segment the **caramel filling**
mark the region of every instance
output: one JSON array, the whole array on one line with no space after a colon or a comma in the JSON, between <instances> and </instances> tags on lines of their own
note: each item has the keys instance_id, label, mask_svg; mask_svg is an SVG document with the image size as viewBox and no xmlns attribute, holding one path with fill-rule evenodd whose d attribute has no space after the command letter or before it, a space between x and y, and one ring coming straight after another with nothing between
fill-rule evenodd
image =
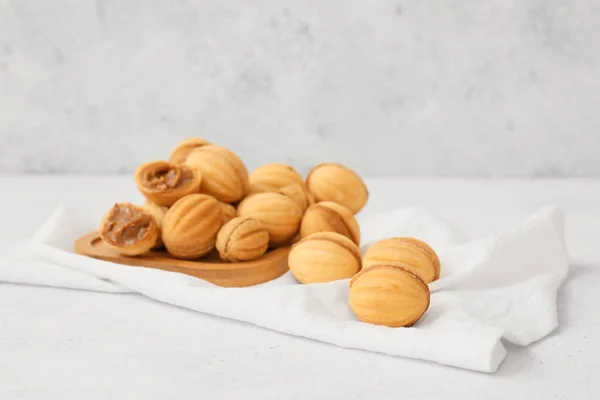
<instances>
[{"instance_id":1,"label":"caramel filling","mask_svg":"<svg viewBox=\"0 0 600 400\"><path fill-rule=\"evenodd\" d=\"M112 242L119 245L124 246L132 245L146 236L150 228L152 222L152 218L149 214L143 213L128 206L117 205L113 209L104 226L103 236Z\"/></svg>"},{"instance_id":2,"label":"caramel filling","mask_svg":"<svg viewBox=\"0 0 600 400\"><path fill-rule=\"evenodd\" d=\"M163 191L186 186L189 182L193 180L193 172L190 170L177 167L167 166L164 167L145 172L145 182L147 187L152 190L159 191Z\"/></svg>"}]
</instances>

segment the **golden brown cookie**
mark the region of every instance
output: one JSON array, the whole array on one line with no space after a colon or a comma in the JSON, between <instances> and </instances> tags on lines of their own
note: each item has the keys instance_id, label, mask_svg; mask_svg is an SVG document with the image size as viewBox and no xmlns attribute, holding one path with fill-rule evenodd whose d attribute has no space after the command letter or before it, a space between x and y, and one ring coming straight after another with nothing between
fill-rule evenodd
<instances>
[{"instance_id":1,"label":"golden brown cookie","mask_svg":"<svg viewBox=\"0 0 600 400\"><path fill-rule=\"evenodd\" d=\"M278 188L271 186L263 184L258 183L254 183L254 184L250 183L249 190L249 194L255 194L260 193L273 192L277 193L278 192Z\"/></svg>"},{"instance_id":2,"label":"golden brown cookie","mask_svg":"<svg viewBox=\"0 0 600 400\"><path fill-rule=\"evenodd\" d=\"M104 216L101 222L99 230L101 239L110 247L117 250L122 254L132 256L139 255L145 253L155 245L159 235L159 228L157 222L151 214L140 207L126 202L121 202L114 205Z\"/></svg>"},{"instance_id":3,"label":"golden brown cookie","mask_svg":"<svg viewBox=\"0 0 600 400\"><path fill-rule=\"evenodd\" d=\"M269 233L270 241L270 245L279 245L289 241L297 235L302 217L302 211L298 205L291 199L281 194L268 192L250 195L241 202L238 207L238 216L254 218L262 223Z\"/></svg>"},{"instance_id":4,"label":"golden brown cookie","mask_svg":"<svg viewBox=\"0 0 600 400\"><path fill-rule=\"evenodd\" d=\"M303 238L292 247L288 259L288 263L290 270L297 280L302 283L318 283L350 278L361 269L361 259L359 250L356 244L343 235L333 232L319 232Z\"/></svg>"},{"instance_id":5,"label":"golden brown cookie","mask_svg":"<svg viewBox=\"0 0 600 400\"><path fill-rule=\"evenodd\" d=\"M304 213L310 204L309 194L304 185L292 184L280 188L277 192L286 196L293 200L301 209Z\"/></svg>"},{"instance_id":6,"label":"golden brown cookie","mask_svg":"<svg viewBox=\"0 0 600 400\"><path fill-rule=\"evenodd\" d=\"M245 166L241 159L233 152L220 146L210 145L205 145L191 151L188 156L185 163L191 167L199 171L202 176L202 181L200 192L214 197L218 200L227 203L233 203L240 200L249 193L249 189L248 174Z\"/></svg>"},{"instance_id":7,"label":"golden brown cookie","mask_svg":"<svg viewBox=\"0 0 600 400\"><path fill-rule=\"evenodd\" d=\"M402 237L398 239L400 239L414 244L419 247L429 256L432 263L435 269L435 280L439 279L441 271L441 262L437 254L434 249L425 242L417 238L409 237Z\"/></svg>"},{"instance_id":8,"label":"golden brown cookie","mask_svg":"<svg viewBox=\"0 0 600 400\"><path fill-rule=\"evenodd\" d=\"M363 259L363 264L364 268L378 264L395 265L397 264L408 265L408 268L420 277L427 284L435 280L439 273L439 264L436 264L437 255L435 259L424 247L413 240L407 240L407 238L388 238L375 243L367 250Z\"/></svg>"},{"instance_id":9,"label":"golden brown cookie","mask_svg":"<svg viewBox=\"0 0 600 400\"><path fill-rule=\"evenodd\" d=\"M249 176L250 185L260 187L260 186L271 187L278 189L293 184L304 185L304 181L301 175L291 166L281 163L273 163L267 164L261 166L252 172Z\"/></svg>"},{"instance_id":10,"label":"golden brown cookie","mask_svg":"<svg viewBox=\"0 0 600 400\"><path fill-rule=\"evenodd\" d=\"M430 301L430 293L428 285L409 269L399 265L374 265L363 269L351 279L349 291L349 305L353 312L359 320L367 323L392 327L406 327L411 326L420 319L429 307Z\"/></svg>"},{"instance_id":11,"label":"golden brown cookie","mask_svg":"<svg viewBox=\"0 0 600 400\"><path fill-rule=\"evenodd\" d=\"M308 208L308 206L314 203L314 197L309 193L304 184L299 184L295 183L278 188L277 187L259 183L250 184L250 194L265 193L278 193L286 196L296 202L303 212Z\"/></svg>"},{"instance_id":12,"label":"golden brown cookie","mask_svg":"<svg viewBox=\"0 0 600 400\"><path fill-rule=\"evenodd\" d=\"M204 194L190 194L177 201L167 212L163 221L162 237L168 252L176 258L187 259L194 259L204 256L214 248L217 234L224 223L221 203L212 197Z\"/></svg>"},{"instance_id":13,"label":"golden brown cookie","mask_svg":"<svg viewBox=\"0 0 600 400\"><path fill-rule=\"evenodd\" d=\"M249 217L236 217L225 224L218 233L216 241L216 247L219 252L220 257L224 260L232 262L249 261L257 258L261 256L267 251L269 242L269 233L259 221Z\"/></svg>"},{"instance_id":14,"label":"golden brown cookie","mask_svg":"<svg viewBox=\"0 0 600 400\"><path fill-rule=\"evenodd\" d=\"M198 193L202 179L200 173L187 166L170 163L163 161L153 161L142 164L135 170L134 179L139 190L146 199L156 204L164 206L169 206L175 203L179 199L191 193Z\"/></svg>"},{"instance_id":15,"label":"golden brown cookie","mask_svg":"<svg viewBox=\"0 0 600 400\"><path fill-rule=\"evenodd\" d=\"M200 138L189 138L184 140L175 146L172 150L169 159L170 163L181 164L185 162L189 153L195 149L211 143L204 139Z\"/></svg>"},{"instance_id":16,"label":"golden brown cookie","mask_svg":"<svg viewBox=\"0 0 600 400\"><path fill-rule=\"evenodd\" d=\"M353 213L345 207L340 204L333 202L325 201L311 205L304 214L301 225L300 232L301 237L306 237L317 232L337 232L351 239L355 244L360 245L360 227Z\"/></svg>"},{"instance_id":17,"label":"golden brown cookie","mask_svg":"<svg viewBox=\"0 0 600 400\"><path fill-rule=\"evenodd\" d=\"M349 209L353 214L357 214L367 203L369 195L366 185L362 179L353 171L339 163L324 163L316 166L310 171L306 179L306 184L309 190L314 196L317 202L326 201L332 201L343 205Z\"/></svg>"}]
</instances>

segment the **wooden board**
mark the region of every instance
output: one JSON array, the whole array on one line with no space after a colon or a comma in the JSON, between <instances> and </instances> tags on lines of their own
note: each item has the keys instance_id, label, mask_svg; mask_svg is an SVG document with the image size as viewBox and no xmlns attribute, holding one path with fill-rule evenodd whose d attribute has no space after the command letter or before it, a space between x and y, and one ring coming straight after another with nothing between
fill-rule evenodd
<instances>
[{"instance_id":1,"label":"wooden board","mask_svg":"<svg viewBox=\"0 0 600 400\"><path fill-rule=\"evenodd\" d=\"M163 250L153 251L141 256L125 256L106 245L97 232L91 232L76 240L74 244L74 251L78 254L116 263L132 266L153 268L177 272L197 277L223 287L247 287L270 281L282 275L289 270L287 261L290 246L281 247L269 251L261 257L252 261L233 263L229 263L220 259L216 250L201 259L192 261L176 259Z\"/></svg>"}]
</instances>

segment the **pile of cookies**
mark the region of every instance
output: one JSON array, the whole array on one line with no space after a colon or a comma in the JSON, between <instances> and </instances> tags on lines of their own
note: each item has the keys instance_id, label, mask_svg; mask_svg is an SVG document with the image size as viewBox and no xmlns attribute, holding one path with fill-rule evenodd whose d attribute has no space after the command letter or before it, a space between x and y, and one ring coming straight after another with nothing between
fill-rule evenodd
<instances>
[{"instance_id":1,"label":"pile of cookies","mask_svg":"<svg viewBox=\"0 0 600 400\"><path fill-rule=\"evenodd\" d=\"M290 271L300 283L320 283L350 278L349 305L356 315L363 322L391 326L409 326L419 319L429 306L429 290L427 284L440 277L440 262L434 250L425 243L415 238L392 238L376 243L362 257L359 249L361 238L360 228L355 216L367 203L370 194L363 180L352 170L338 163L325 163L314 166L305 178L291 166L283 164L266 164L249 173L243 161L232 151L200 138L190 138L180 143L172 150L168 159L148 162L139 166L134 173L135 184L145 199L144 204L117 203L104 215L100 227L100 237L110 247L127 256L137 256L162 248L174 258L189 260L199 260L215 251L224 262L242 262L258 259L270 249L282 246L292 246L287 260Z\"/></svg>"},{"instance_id":2,"label":"pile of cookies","mask_svg":"<svg viewBox=\"0 0 600 400\"><path fill-rule=\"evenodd\" d=\"M312 234L303 238L291 248L288 260L290 270L301 283L323 283L351 277L349 292L349 305L356 316L363 322L394 327L411 326L428 310L430 295L428 284L439 278L441 267L440 259L436 253L427 243L413 237L398 237L382 240L369 247L363 258L355 243L346 237L337 233L324 231Z\"/></svg>"},{"instance_id":3,"label":"pile of cookies","mask_svg":"<svg viewBox=\"0 0 600 400\"><path fill-rule=\"evenodd\" d=\"M361 271L354 275L350 282L349 295L349 304L356 316L362 321L379 325L385 325L393 327L410 326L420 319L429 306L430 296L428 284L440 278L441 263L437 253L425 242L416 238L408 237L395 237L379 241L368 248L363 258Z\"/></svg>"},{"instance_id":4,"label":"pile of cookies","mask_svg":"<svg viewBox=\"0 0 600 400\"><path fill-rule=\"evenodd\" d=\"M228 262L239 262L253 260L262 256L268 249L291 244L313 233L325 231L336 232L351 239L357 246L360 242L360 230L354 215L364 207L368 198L368 191L363 181L356 173L340 164L331 163L316 165L304 179L292 166L282 164L265 164L249 174L243 161L232 151L199 138L190 138L177 145L172 151L168 161L161 160L144 163L135 170L134 179L137 187L146 200L144 204L117 203L105 214L100 227L100 235L106 244L125 255L134 256L143 254L153 249L163 248L174 258L192 260L200 259L216 249L221 259Z\"/></svg>"}]
</instances>

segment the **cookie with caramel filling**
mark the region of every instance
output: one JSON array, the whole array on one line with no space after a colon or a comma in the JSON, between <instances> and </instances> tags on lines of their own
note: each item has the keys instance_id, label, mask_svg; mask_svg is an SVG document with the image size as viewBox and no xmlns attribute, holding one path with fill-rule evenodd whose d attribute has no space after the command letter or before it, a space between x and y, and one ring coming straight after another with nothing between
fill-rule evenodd
<instances>
[{"instance_id":1,"label":"cookie with caramel filling","mask_svg":"<svg viewBox=\"0 0 600 400\"><path fill-rule=\"evenodd\" d=\"M140 207L126 202L116 203L103 217L100 227L100 237L108 246L120 252L121 254L133 256L145 253L155 245L159 236L159 228L156 220L150 213Z\"/></svg>"},{"instance_id":2,"label":"cookie with caramel filling","mask_svg":"<svg viewBox=\"0 0 600 400\"><path fill-rule=\"evenodd\" d=\"M135 170L134 178L137 186L141 193L150 201L156 204L164 206L171 206L179 199L189 194L198 193L202 182L202 178L200 172L186 165L175 164L163 161L152 161L141 165Z\"/></svg>"}]
</instances>

